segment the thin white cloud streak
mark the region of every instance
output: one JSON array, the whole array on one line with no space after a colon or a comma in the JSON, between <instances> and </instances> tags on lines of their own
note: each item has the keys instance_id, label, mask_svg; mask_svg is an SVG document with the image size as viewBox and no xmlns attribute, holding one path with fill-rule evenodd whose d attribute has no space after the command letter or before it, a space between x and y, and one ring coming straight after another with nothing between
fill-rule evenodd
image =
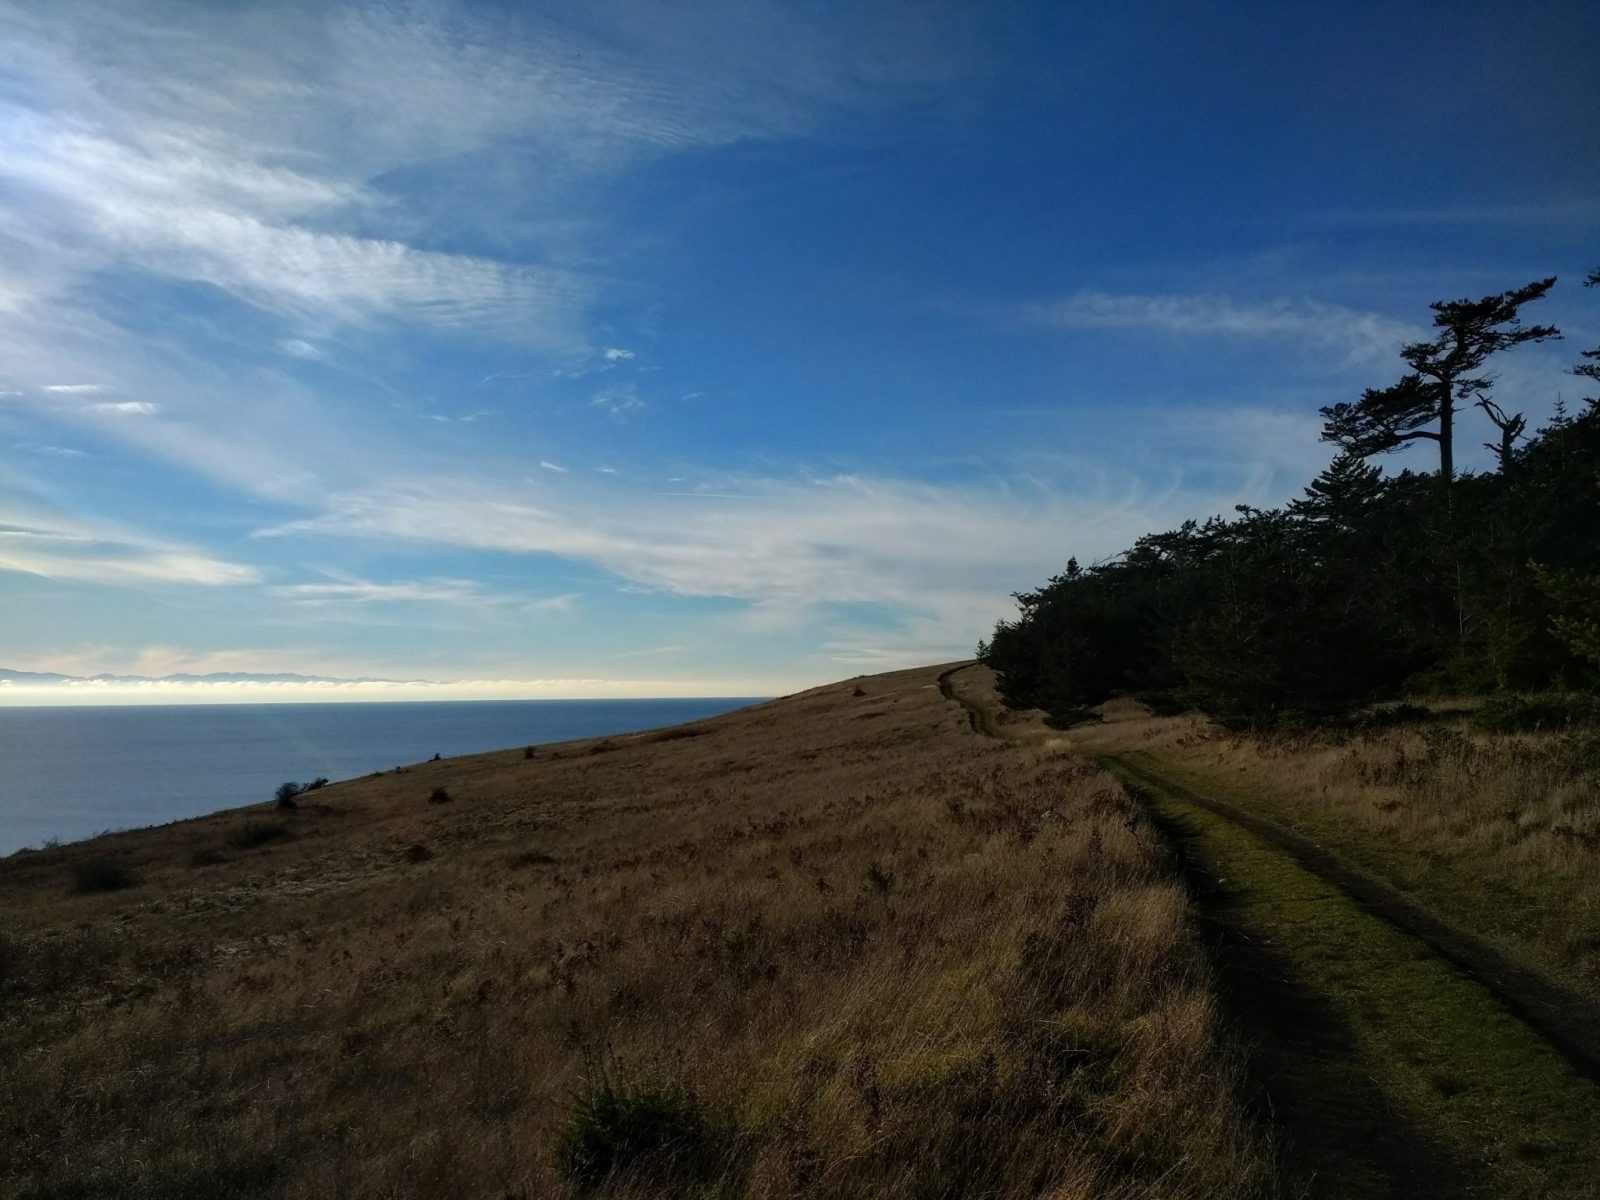
<instances>
[{"instance_id":1,"label":"thin white cloud streak","mask_svg":"<svg viewBox=\"0 0 1600 1200\"><path fill-rule=\"evenodd\" d=\"M91 395L103 393L106 389L103 384L54 384L52 385L45 385L40 389L47 393L65 395Z\"/></svg>"},{"instance_id":2,"label":"thin white cloud streak","mask_svg":"<svg viewBox=\"0 0 1600 1200\"><path fill-rule=\"evenodd\" d=\"M233 586L259 582L263 576L255 566L220 559L200 550L68 524L31 522L26 519L0 525L0 572L13 571L52 579L118 586Z\"/></svg>"},{"instance_id":3,"label":"thin white cloud streak","mask_svg":"<svg viewBox=\"0 0 1600 1200\"><path fill-rule=\"evenodd\" d=\"M591 400L593 406L601 409L615 419L625 419L646 407L646 403L638 394L636 384L626 383L607 387L594 394Z\"/></svg>"},{"instance_id":4,"label":"thin white cloud streak","mask_svg":"<svg viewBox=\"0 0 1600 1200\"><path fill-rule=\"evenodd\" d=\"M92 412L115 415L132 416L147 416L156 414L161 410L156 403L145 401L119 401L115 402L100 402L89 405L87 410Z\"/></svg>"},{"instance_id":5,"label":"thin white cloud streak","mask_svg":"<svg viewBox=\"0 0 1600 1200\"><path fill-rule=\"evenodd\" d=\"M455 579L387 582L355 581L285 585L272 589L273 595L308 604L318 604L338 602L355 603L479 603L506 598L489 596L475 581Z\"/></svg>"},{"instance_id":6,"label":"thin white cloud streak","mask_svg":"<svg viewBox=\"0 0 1600 1200\"><path fill-rule=\"evenodd\" d=\"M617 652L608 655L607 659L616 660L638 658L667 656L685 653L689 648L684 645L673 644L655 647Z\"/></svg>"},{"instance_id":7,"label":"thin white cloud streak","mask_svg":"<svg viewBox=\"0 0 1600 1200\"><path fill-rule=\"evenodd\" d=\"M10 535L0 534L0 571L15 571L53 579L121 586L227 586L259 582L260 572L248 565L227 562L207 555L170 552L143 551L124 556L62 555L10 543Z\"/></svg>"},{"instance_id":8,"label":"thin white cloud streak","mask_svg":"<svg viewBox=\"0 0 1600 1200\"><path fill-rule=\"evenodd\" d=\"M379 582L355 579L341 579L331 582L283 585L269 589L274 596L311 606L342 604L436 604L475 607L506 607L525 612L568 612L582 596L577 592L542 597L489 591L476 581L461 579L408 580Z\"/></svg>"},{"instance_id":9,"label":"thin white cloud streak","mask_svg":"<svg viewBox=\"0 0 1600 1200\"><path fill-rule=\"evenodd\" d=\"M1394 362L1399 346L1425 335L1419 327L1383 315L1308 299L1284 299L1246 304L1221 295L1142 294L1083 290L1061 299L1026 306L1020 311L1024 322L1034 327L1076 330L1147 330L1170 336L1214 337L1278 341L1338 353L1353 365Z\"/></svg>"}]
</instances>

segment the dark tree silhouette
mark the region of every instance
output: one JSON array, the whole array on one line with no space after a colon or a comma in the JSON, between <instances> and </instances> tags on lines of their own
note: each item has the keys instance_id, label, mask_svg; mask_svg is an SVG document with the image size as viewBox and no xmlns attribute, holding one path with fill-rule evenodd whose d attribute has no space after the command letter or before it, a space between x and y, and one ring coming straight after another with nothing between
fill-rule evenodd
<instances>
[{"instance_id":1,"label":"dark tree silhouette","mask_svg":"<svg viewBox=\"0 0 1600 1200\"><path fill-rule=\"evenodd\" d=\"M1477 398L1476 405L1484 412L1499 431L1500 439L1498 443L1486 442L1484 446L1497 455L1500 470L1505 471L1510 464L1515 452L1516 443L1523 438L1527 422L1521 413L1509 413L1498 404L1481 393Z\"/></svg>"},{"instance_id":2,"label":"dark tree silhouette","mask_svg":"<svg viewBox=\"0 0 1600 1200\"><path fill-rule=\"evenodd\" d=\"M1600 348L1581 351L1582 358L1590 360L1573 368L1572 374L1600 382ZM1585 280L1585 287L1600 287L1600 268L1596 268Z\"/></svg>"},{"instance_id":3,"label":"dark tree silhouette","mask_svg":"<svg viewBox=\"0 0 1600 1200\"><path fill-rule=\"evenodd\" d=\"M1278 510L1245 509L1142 537L1123 554L1084 567L1076 561L1037 591L1019 593L1016 619L1000 622L980 650L1008 704L1074 721L1114 694L1133 694L1161 711L1197 706L1229 725L1260 729L1337 719L1364 705L1413 692L1454 695L1514 690L1600 689L1600 411L1599 399L1572 413L1563 406L1538 430L1492 397L1485 361L1507 347L1558 336L1551 326L1522 327L1517 309L1548 291L1547 280L1482 300L1434 304L1437 338L1404 348L1410 371L1395 387L1322 411L1341 452L1298 498ZM1455 476L1449 455L1452 419L1462 402L1475 403L1499 432L1498 469ZM1441 444L1440 476L1408 470L1385 476L1368 458L1418 438ZM1600 383L1600 349L1585 352L1575 373ZM1600 269L1587 282L1600 289Z\"/></svg>"},{"instance_id":4,"label":"dark tree silhouette","mask_svg":"<svg viewBox=\"0 0 1600 1200\"><path fill-rule=\"evenodd\" d=\"M1431 440L1439 446L1439 476L1447 492L1454 478L1454 420L1458 402L1476 396L1492 419L1499 410L1502 433L1521 417L1508 417L1488 399L1494 380L1479 373L1492 355L1518 345L1560 337L1555 326L1523 326L1518 313L1522 306L1544 296L1556 280L1552 277L1478 300L1441 301L1433 304L1435 339L1408 344L1400 354L1412 370L1388 388L1367 390L1357 402L1344 402L1320 409L1325 421L1322 438L1363 459L1396 450L1414 440Z\"/></svg>"},{"instance_id":5,"label":"dark tree silhouette","mask_svg":"<svg viewBox=\"0 0 1600 1200\"><path fill-rule=\"evenodd\" d=\"M1294 515L1344 528L1354 527L1365 518L1370 507L1382 494L1383 484L1379 469L1366 463L1363 458L1348 452L1341 452L1331 464L1306 487L1304 497L1290 502L1289 508Z\"/></svg>"}]
</instances>

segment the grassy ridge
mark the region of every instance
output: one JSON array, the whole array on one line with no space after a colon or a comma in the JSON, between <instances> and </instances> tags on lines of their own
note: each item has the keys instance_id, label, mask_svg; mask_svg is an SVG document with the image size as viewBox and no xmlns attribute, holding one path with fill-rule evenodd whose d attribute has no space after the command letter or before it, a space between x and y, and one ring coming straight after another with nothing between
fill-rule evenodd
<instances>
[{"instance_id":1,"label":"grassy ridge","mask_svg":"<svg viewBox=\"0 0 1600 1200\"><path fill-rule=\"evenodd\" d=\"M256 816L228 814L1 862L0 1122L12 1135L0 1192L22 1196L716 1195L721 1196L1250 1196L1273 1190L1269 1146L1238 1104L1240 1061L1218 1031L1209 971L1159 837L1115 781L1075 758L980 738L942 697L934 668L839 685L671 732L427 764L326 789L283 820L288 836L263 842L233 836ZM112 892L74 892L74 865L93 856L122 862L136 882Z\"/></svg>"}]
</instances>

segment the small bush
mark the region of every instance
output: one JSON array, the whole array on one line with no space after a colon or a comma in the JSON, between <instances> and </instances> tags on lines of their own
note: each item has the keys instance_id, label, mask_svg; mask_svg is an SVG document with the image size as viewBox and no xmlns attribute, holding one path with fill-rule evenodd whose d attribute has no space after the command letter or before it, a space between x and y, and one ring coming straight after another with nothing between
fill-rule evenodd
<instances>
[{"instance_id":1,"label":"small bush","mask_svg":"<svg viewBox=\"0 0 1600 1200\"><path fill-rule=\"evenodd\" d=\"M886 868L878 860L873 860L868 866L863 888L874 895L887 896L894 889L896 877L894 872Z\"/></svg>"},{"instance_id":2,"label":"small bush","mask_svg":"<svg viewBox=\"0 0 1600 1200\"><path fill-rule=\"evenodd\" d=\"M453 797L449 793L446 788L440 786L434 788L428 797L428 802L434 804L449 803L453 801Z\"/></svg>"},{"instance_id":3,"label":"small bush","mask_svg":"<svg viewBox=\"0 0 1600 1200\"><path fill-rule=\"evenodd\" d=\"M536 756L535 747L531 746L526 746L523 755L524 760L533 760Z\"/></svg>"},{"instance_id":4,"label":"small bush","mask_svg":"<svg viewBox=\"0 0 1600 1200\"><path fill-rule=\"evenodd\" d=\"M1566 693L1514 694L1491 696L1473 715L1473 723L1479 728L1489 732L1505 733L1565 730L1577 726L1600 723L1600 696L1579 692Z\"/></svg>"},{"instance_id":5,"label":"small bush","mask_svg":"<svg viewBox=\"0 0 1600 1200\"><path fill-rule=\"evenodd\" d=\"M1407 702L1401 702L1376 707L1365 712L1359 713L1351 718L1350 726L1354 731L1362 733L1374 733L1391 729L1423 724L1434 719L1434 712L1426 706Z\"/></svg>"},{"instance_id":6,"label":"small bush","mask_svg":"<svg viewBox=\"0 0 1600 1200\"><path fill-rule=\"evenodd\" d=\"M133 886L139 882L138 876L127 864L116 859L97 856L75 864L72 871L73 890L79 893L100 893L120 890Z\"/></svg>"},{"instance_id":7,"label":"small bush","mask_svg":"<svg viewBox=\"0 0 1600 1200\"><path fill-rule=\"evenodd\" d=\"M1157 692L1141 693L1136 697L1150 709L1153 715L1161 717L1179 716L1191 710L1180 698L1169 692Z\"/></svg>"},{"instance_id":8,"label":"small bush","mask_svg":"<svg viewBox=\"0 0 1600 1200\"><path fill-rule=\"evenodd\" d=\"M329 780L325 777L317 777L303 786L303 792L309 792L319 790L325 787L329 784Z\"/></svg>"},{"instance_id":9,"label":"small bush","mask_svg":"<svg viewBox=\"0 0 1600 1200\"><path fill-rule=\"evenodd\" d=\"M534 850L525 850L513 854L506 860L509 866L515 868L523 868L542 865L553 865L557 860L546 853Z\"/></svg>"},{"instance_id":10,"label":"small bush","mask_svg":"<svg viewBox=\"0 0 1600 1200\"><path fill-rule=\"evenodd\" d=\"M420 843L415 843L408 847L404 854L406 861L412 863L418 863L426 861L433 857L433 853L427 846Z\"/></svg>"},{"instance_id":11,"label":"small bush","mask_svg":"<svg viewBox=\"0 0 1600 1200\"><path fill-rule=\"evenodd\" d=\"M286 781L278 786L275 793L275 800L277 808L286 810L297 808L296 799L302 792L302 787L299 783L292 781Z\"/></svg>"},{"instance_id":12,"label":"small bush","mask_svg":"<svg viewBox=\"0 0 1600 1200\"><path fill-rule=\"evenodd\" d=\"M702 1106L692 1093L671 1082L653 1081L634 1086L617 1083L603 1073L591 1079L573 1096L555 1144L557 1165L570 1180L582 1186L594 1186L623 1173L659 1181L708 1178L722 1165L721 1140Z\"/></svg>"},{"instance_id":13,"label":"small bush","mask_svg":"<svg viewBox=\"0 0 1600 1200\"><path fill-rule=\"evenodd\" d=\"M268 821L249 821L232 831L226 839L228 844L237 849L253 849L270 843L292 839L293 835L287 827L280 823Z\"/></svg>"},{"instance_id":14,"label":"small bush","mask_svg":"<svg viewBox=\"0 0 1600 1200\"><path fill-rule=\"evenodd\" d=\"M653 736L648 740L658 743L692 739L704 736L712 731L702 728L676 728L665 730Z\"/></svg>"},{"instance_id":15,"label":"small bush","mask_svg":"<svg viewBox=\"0 0 1600 1200\"><path fill-rule=\"evenodd\" d=\"M1105 717L1089 706L1064 706L1051 710L1045 720L1045 725L1056 729L1065 730L1079 725L1091 723L1103 723Z\"/></svg>"}]
</instances>

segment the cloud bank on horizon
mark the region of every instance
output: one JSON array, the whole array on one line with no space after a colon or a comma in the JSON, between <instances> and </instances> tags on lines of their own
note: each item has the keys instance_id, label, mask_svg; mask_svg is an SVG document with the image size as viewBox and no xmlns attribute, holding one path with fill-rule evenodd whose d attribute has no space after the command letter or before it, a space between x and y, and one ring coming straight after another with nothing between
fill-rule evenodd
<instances>
[{"instance_id":1,"label":"cloud bank on horizon","mask_svg":"<svg viewBox=\"0 0 1600 1200\"><path fill-rule=\"evenodd\" d=\"M1333 13L1299 5L1218 21L1171 2L1090 15L1056 6L551 3L533 6L442 0L237 4L0 1L9 46L0 81L0 665L72 673L162 673L222 662L227 670L461 680L461 694L504 695L492 681L537 681L541 694L768 694L856 672L962 657L1011 606L1008 594L1186 518L1290 497L1324 462L1315 409L1397 376L1395 349L1425 326L1428 301L1564 275L1545 312L1570 340L1520 352L1501 387L1536 418L1579 393L1563 370L1600 325L1576 278L1600 263L1595 8L1555 2L1507 27L1492 7L1362 4Z\"/></svg>"}]
</instances>

